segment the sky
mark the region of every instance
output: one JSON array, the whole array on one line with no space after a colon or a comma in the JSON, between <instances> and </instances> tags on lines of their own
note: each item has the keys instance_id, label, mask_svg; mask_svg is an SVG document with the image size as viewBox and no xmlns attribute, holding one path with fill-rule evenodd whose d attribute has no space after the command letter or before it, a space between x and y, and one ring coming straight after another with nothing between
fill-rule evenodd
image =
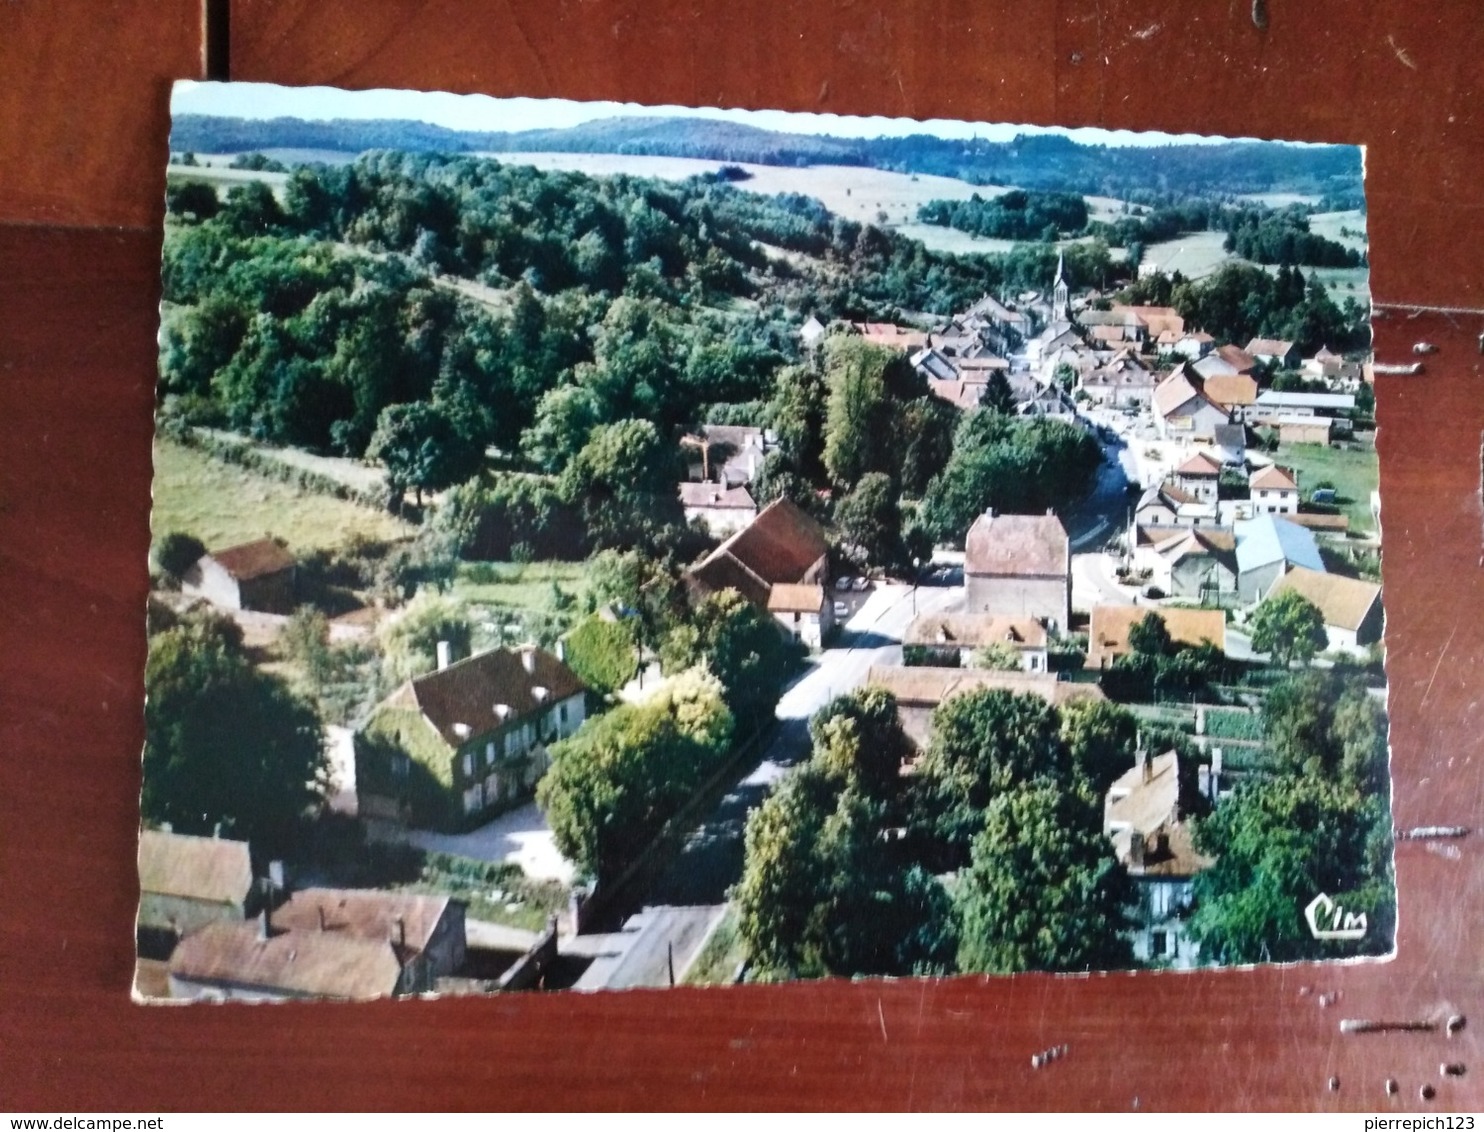
<instances>
[{"instance_id":1,"label":"sky","mask_svg":"<svg viewBox=\"0 0 1484 1132\"><path fill-rule=\"evenodd\" d=\"M1004 142L1022 134L1060 134L1084 144L1113 146L1195 144L1225 140L1188 134L1138 133L1087 128L1069 130L1020 125L878 117L851 117L827 114L643 105L625 103L519 98L500 99L487 96L388 90L348 91L325 87L286 87L269 84L177 81L172 94L172 113L251 118L294 117L304 119L407 119L467 131L511 131L569 127L593 120L612 117L707 117L786 132L864 138L926 133L947 138L980 138Z\"/></svg>"}]
</instances>

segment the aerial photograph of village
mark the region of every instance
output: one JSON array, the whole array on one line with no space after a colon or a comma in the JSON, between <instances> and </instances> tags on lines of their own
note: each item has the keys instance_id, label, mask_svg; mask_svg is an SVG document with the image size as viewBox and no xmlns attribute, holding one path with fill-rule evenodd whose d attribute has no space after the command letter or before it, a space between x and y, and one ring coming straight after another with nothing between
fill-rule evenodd
<instances>
[{"instance_id":1,"label":"aerial photograph of village","mask_svg":"<svg viewBox=\"0 0 1484 1132\"><path fill-rule=\"evenodd\" d=\"M1396 924L1363 153L1349 146L391 92L181 82L175 89L165 204L134 997L139 1001L334 1000L775 982L793 979L1158 970L1388 956Z\"/></svg>"}]
</instances>

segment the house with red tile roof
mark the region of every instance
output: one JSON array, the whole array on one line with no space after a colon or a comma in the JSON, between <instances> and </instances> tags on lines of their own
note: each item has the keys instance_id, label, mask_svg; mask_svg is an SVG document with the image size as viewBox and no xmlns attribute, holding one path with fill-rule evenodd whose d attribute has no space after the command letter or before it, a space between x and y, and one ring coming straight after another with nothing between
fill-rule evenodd
<instances>
[{"instance_id":1,"label":"house with red tile roof","mask_svg":"<svg viewBox=\"0 0 1484 1132\"><path fill-rule=\"evenodd\" d=\"M1196 501L1206 503L1217 501L1218 485L1221 469L1220 465L1204 452L1197 452L1173 470L1172 477L1174 484Z\"/></svg>"},{"instance_id":2,"label":"house with red tile roof","mask_svg":"<svg viewBox=\"0 0 1484 1132\"><path fill-rule=\"evenodd\" d=\"M584 722L587 687L558 657L534 646L486 651L407 681L378 705L354 739L358 811L363 820L450 830L471 827L528 800L550 761L548 744L572 735Z\"/></svg>"},{"instance_id":3,"label":"house with red tile roof","mask_svg":"<svg viewBox=\"0 0 1484 1132\"><path fill-rule=\"evenodd\" d=\"M183 594L202 598L223 609L246 610L282 614L292 613L295 607L295 561L281 542L270 537L205 554L184 573L181 586Z\"/></svg>"},{"instance_id":4,"label":"house with red tile roof","mask_svg":"<svg viewBox=\"0 0 1484 1132\"><path fill-rule=\"evenodd\" d=\"M1294 475L1291 470L1272 464L1253 472L1249 478L1249 493L1253 514L1273 514L1292 515L1298 513L1299 489Z\"/></svg>"}]
</instances>

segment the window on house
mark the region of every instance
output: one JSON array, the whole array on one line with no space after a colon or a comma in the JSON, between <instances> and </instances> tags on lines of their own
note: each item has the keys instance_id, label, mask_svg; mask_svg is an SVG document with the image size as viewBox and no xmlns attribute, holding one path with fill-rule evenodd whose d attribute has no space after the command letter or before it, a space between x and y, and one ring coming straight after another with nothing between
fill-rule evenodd
<instances>
[{"instance_id":1,"label":"window on house","mask_svg":"<svg viewBox=\"0 0 1484 1132\"><path fill-rule=\"evenodd\" d=\"M565 703L559 706L558 713L559 720L562 725L566 725L568 722L568 707Z\"/></svg>"},{"instance_id":2,"label":"window on house","mask_svg":"<svg viewBox=\"0 0 1484 1132\"><path fill-rule=\"evenodd\" d=\"M496 751L495 742L489 741L486 746L485 755L485 765L488 766L494 762Z\"/></svg>"},{"instance_id":3,"label":"window on house","mask_svg":"<svg viewBox=\"0 0 1484 1132\"><path fill-rule=\"evenodd\" d=\"M1168 934L1164 931L1153 931L1151 938L1151 957L1162 957L1167 954L1168 942Z\"/></svg>"},{"instance_id":4,"label":"window on house","mask_svg":"<svg viewBox=\"0 0 1484 1132\"><path fill-rule=\"evenodd\" d=\"M464 777L472 777L474 770L474 756L472 752L465 751L462 756L462 770Z\"/></svg>"},{"instance_id":5,"label":"window on house","mask_svg":"<svg viewBox=\"0 0 1484 1132\"><path fill-rule=\"evenodd\" d=\"M466 814L477 812L483 805L483 792L481 784L476 784L463 792L463 807Z\"/></svg>"}]
</instances>

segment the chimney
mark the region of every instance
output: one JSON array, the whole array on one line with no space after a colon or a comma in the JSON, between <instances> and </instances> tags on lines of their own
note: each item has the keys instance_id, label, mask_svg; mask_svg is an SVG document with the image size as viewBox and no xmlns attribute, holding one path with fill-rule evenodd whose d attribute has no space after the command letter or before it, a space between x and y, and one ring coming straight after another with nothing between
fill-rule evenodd
<instances>
[{"instance_id":1,"label":"chimney","mask_svg":"<svg viewBox=\"0 0 1484 1132\"><path fill-rule=\"evenodd\" d=\"M559 661L565 662L567 653L567 647L564 638L559 638L556 643L555 649L555 653Z\"/></svg>"},{"instance_id":2,"label":"chimney","mask_svg":"<svg viewBox=\"0 0 1484 1132\"><path fill-rule=\"evenodd\" d=\"M527 674L534 675L536 667L536 657L534 648L522 649L521 656L522 663Z\"/></svg>"},{"instance_id":3,"label":"chimney","mask_svg":"<svg viewBox=\"0 0 1484 1132\"><path fill-rule=\"evenodd\" d=\"M441 670L449 667L451 660L451 642L444 640L439 640L436 645L437 668Z\"/></svg>"},{"instance_id":4,"label":"chimney","mask_svg":"<svg viewBox=\"0 0 1484 1132\"><path fill-rule=\"evenodd\" d=\"M1142 869L1144 865L1145 849L1145 841L1144 836L1138 829L1131 830L1129 845L1129 859L1128 863L1130 868Z\"/></svg>"},{"instance_id":5,"label":"chimney","mask_svg":"<svg viewBox=\"0 0 1484 1132\"><path fill-rule=\"evenodd\" d=\"M259 941L267 941L271 936L271 931L268 911L265 909L258 914L257 921L257 937Z\"/></svg>"}]
</instances>

